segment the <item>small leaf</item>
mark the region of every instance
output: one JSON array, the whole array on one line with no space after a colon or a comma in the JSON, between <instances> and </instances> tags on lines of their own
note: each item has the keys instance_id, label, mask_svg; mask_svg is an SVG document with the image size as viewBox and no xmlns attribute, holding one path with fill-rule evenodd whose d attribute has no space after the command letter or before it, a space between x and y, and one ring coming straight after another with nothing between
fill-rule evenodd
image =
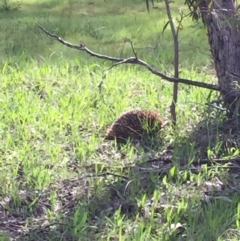
<instances>
[{"instance_id":1,"label":"small leaf","mask_svg":"<svg viewBox=\"0 0 240 241\"><path fill-rule=\"evenodd\" d=\"M183 25L181 24L179 24L178 28L179 30L183 30Z\"/></svg>"},{"instance_id":2,"label":"small leaf","mask_svg":"<svg viewBox=\"0 0 240 241\"><path fill-rule=\"evenodd\" d=\"M177 224L171 224L170 226L170 230L168 231L172 232L181 233L185 230L184 226L180 223L175 223Z\"/></svg>"},{"instance_id":3,"label":"small leaf","mask_svg":"<svg viewBox=\"0 0 240 241\"><path fill-rule=\"evenodd\" d=\"M170 22L169 20L164 26L163 29L162 34L162 36L164 32Z\"/></svg>"}]
</instances>

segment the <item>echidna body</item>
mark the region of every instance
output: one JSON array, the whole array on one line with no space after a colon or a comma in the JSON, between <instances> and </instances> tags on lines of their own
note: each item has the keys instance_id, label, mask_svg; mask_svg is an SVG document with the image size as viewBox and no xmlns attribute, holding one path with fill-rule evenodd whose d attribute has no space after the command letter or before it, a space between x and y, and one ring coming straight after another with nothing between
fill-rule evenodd
<instances>
[{"instance_id":1,"label":"echidna body","mask_svg":"<svg viewBox=\"0 0 240 241\"><path fill-rule=\"evenodd\" d=\"M159 132L164 121L161 117L160 115L153 111L136 109L137 110L131 110L124 113L118 118L116 120L108 129L106 133L105 139L108 140L113 140L115 139L119 141L125 141L129 139L136 140L141 140L141 139L146 137L150 137L157 134Z\"/></svg>"}]
</instances>

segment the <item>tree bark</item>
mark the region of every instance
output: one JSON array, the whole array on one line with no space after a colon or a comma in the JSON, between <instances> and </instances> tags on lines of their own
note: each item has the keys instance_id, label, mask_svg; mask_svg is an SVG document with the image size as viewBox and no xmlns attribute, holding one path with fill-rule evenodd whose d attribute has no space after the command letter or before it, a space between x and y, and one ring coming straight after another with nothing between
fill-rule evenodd
<instances>
[{"instance_id":1,"label":"tree bark","mask_svg":"<svg viewBox=\"0 0 240 241\"><path fill-rule=\"evenodd\" d=\"M225 105L229 111L230 116L232 116L239 113L239 103L240 91L238 86L240 86L240 16L238 12L235 0L202 0L199 6L202 14L203 20L207 28L208 38L212 55L214 62L217 75L221 91Z\"/></svg>"}]
</instances>

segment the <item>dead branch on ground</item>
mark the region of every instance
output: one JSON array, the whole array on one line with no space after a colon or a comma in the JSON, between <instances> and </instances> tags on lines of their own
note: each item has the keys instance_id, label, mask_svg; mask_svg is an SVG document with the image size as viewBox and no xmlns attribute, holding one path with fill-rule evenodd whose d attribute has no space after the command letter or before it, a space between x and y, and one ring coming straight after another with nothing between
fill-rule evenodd
<instances>
[{"instance_id":1,"label":"dead branch on ground","mask_svg":"<svg viewBox=\"0 0 240 241\"><path fill-rule=\"evenodd\" d=\"M125 179L123 180L127 180L130 178L126 175L120 174L127 170L131 169L137 172L151 172L161 174L167 174L171 169L176 162L179 163L179 170L186 170L190 171L194 173L200 173L202 165L207 165L207 169L215 168L216 164L223 166L227 164L226 168L233 169L239 171L240 169L240 165L236 164L240 162L240 156L233 157L224 159L218 158L220 159L205 159L195 160L189 164L184 160L175 160L172 155L164 155L159 157L158 157L144 161L138 164L134 162L130 163L125 166L120 166L114 169L110 166L107 165L103 167L102 164L98 164L94 163L89 165L79 165L79 168L84 168L87 172L77 177L83 179L88 178L108 176L110 175L115 177ZM96 165L99 165L99 169L101 169L101 172L95 172L96 168ZM146 167L146 164L154 164L150 167Z\"/></svg>"}]
</instances>

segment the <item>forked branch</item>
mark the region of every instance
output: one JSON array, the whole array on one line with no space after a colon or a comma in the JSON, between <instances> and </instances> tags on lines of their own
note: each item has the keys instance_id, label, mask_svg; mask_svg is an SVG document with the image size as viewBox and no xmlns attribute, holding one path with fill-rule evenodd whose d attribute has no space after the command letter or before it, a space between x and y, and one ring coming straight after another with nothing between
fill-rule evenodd
<instances>
[{"instance_id":1,"label":"forked branch","mask_svg":"<svg viewBox=\"0 0 240 241\"><path fill-rule=\"evenodd\" d=\"M122 64L135 64L144 66L147 69L153 74L160 77L165 80L169 82L176 83L181 83L185 84L199 87L213 90L220 91L220 87L217 85L205 83L198 81L193 81L188 79L176 78L170 77L160 72L150 65L144 61L136 57L131 57L124 59L125 58L120 58L104 55L97 53L94 52L89 49L84 45L83 44L75 45L50 32L44 28L37 24L38 27L46 34L51 37L55 38L57 41L70 48L76 49L82 51L83 51L94 57L111 61L116 62L115 64L110 67L110 69L115 66Z\"/></svg>"}]
</instances>

